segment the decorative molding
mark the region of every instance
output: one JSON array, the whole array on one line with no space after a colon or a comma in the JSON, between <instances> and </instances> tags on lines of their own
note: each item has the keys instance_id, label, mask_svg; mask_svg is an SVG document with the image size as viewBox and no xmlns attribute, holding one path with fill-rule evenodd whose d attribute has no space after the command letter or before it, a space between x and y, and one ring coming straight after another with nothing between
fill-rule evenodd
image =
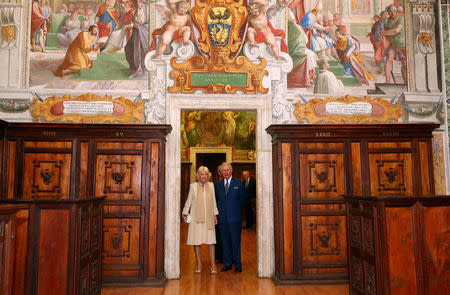
<instances>
[{"instance_id":1,"label":"decorative molding","mask_svg":"<svg viewBox=\"0 0 450 295\"><path fill-rule=\"evenodd\" d=\"M284 89L286 85L286 79L281 80L273 80L271 83L273 93L272 98L272 123L277 124L289 123L292 118L292 114L294 109L292 103L286 99L286 93Z\"/></svg>"},{"instance_id":2,"label":"decorative molding","mask_svg":"<svg viewBox=\"0 0 450 295\"><path fill-rule=\"evenodd\" d=\"M144 106L141 99L136 104L124 97L113 98L107 95L103 97L94 94L88 93L75 97L71 95L66 95L62 97L54 96L48 98L44 101L36 96L33 100L33 104L29 110L35 122L60 122L83 123L141 123L144 113ZM107 107L101 106L97 106L96 103L105 103ZM69 104L75 104L75 106L69 108ZM87 102L84 104L79 102Z\"/></svg>"},{"instance_id":3,"label":"decorative molding","mask_svg":"<svg viewBox=\"0 0 450 295\"><path fill-rule=\"evenodd\" d=\"M190 147L189 152L189 162L193 164L190 167L190 182L192 183L196 181L197 168L196 157L197 153L224 153L226 156L226 162L231 163L232 161L232 156L233 154L232 147Z\"/></svg>"},{"instance_id":4,"label":"decorative molding","mask_svg":"<svg viewBox=\"0 0 450 295\"><path fill-rule=\"evenodd\" d=\"M4 99L0 100L0 111L10 113L15 113L24 112L28 110L31 106L32 103L30 101L26 100L7 99Z\"/></svg>"},{"instance_id":5,"label":"decorative molding","mask_svg":"<svg viewBox=\"0 0 450 295\"><path fill-rule=\"evenodd\" d=\"M103 252L102 254L103 258L116 257L130 258L131 249L131 231L133 230L133 226L130 224L126 225L120 226L104 225L104 229L103 234L105 241L110 242L104 244Z\"/></svg>"},{"instance_id":6,"label":"decorative molding","mask_svg":"<svg viewBox=\"0 0 450 295\"><path fill-rule=\"evenodd\" d=\"M354 97L347 95L339 98L328 97L324 99L318 98L312 99L304 103L298 101L295 109L294 114L301 123L332 123L341 124L352 123L356 124L367 123L388 123L397 122L402 117L404 112L401 106L396 104L391 104L382 98L358 97Z\"/></svg>"},{"instance_id":7,"label":"decorative molding","mask_svg":"<svg viewBox=\"0 0 450 295\"><path fill-rule=\"evenodd\" d=\"M151 74L152 84L152 92L150 95L151 99L145 102L145 113L146 123L164 124L166 119L166 84L165 80L161 79L155 74ZM155 72L155 66L153 62L149 70L149 71Z\"/></svg>"},{"instance_id":8,"label":"decorative molding","mask_svg":"<svg viewBox=\"0 0 450 295\"><path fill-rule=\"evenodd\" d=\"M443 124L445 121L445 111L444 109L445 103L443 95L439 93L434 94L418 93L404 93L400 96L399 103L403 108L405 112L404 116L404 120L407 121L413 120L414 121L422 121L427 122L429 121Z\"/></svg>"},{"instance_id":9,"label":"decorative molding","mask_svg":"<svg viewBox=\"0 0 450 295\"><path fill-rule=\"evenodd\" d=\"M328 255L339 255L341 251L339 248L338 238L338 234L339 224L330 224L310 223L311 247L311 256Z\"/></svg>"},{"instance_id":10,"label":"decorative molding","mask_svg":"<svg viewBox=\"0 0 450 295\"><path fill-rule=\"evenodd\" d=\"M446 195L446 189L445 160L445 154L444 152L445 148L444 133L437 133L433 134L432 143L432 151L433 149L432 155L433 169L435 189L435 193L438 195Z\"/></svg>"},{"instance_id":11,"label":"decorative molding","mask_svg":"<svg viewBox=\"0 0 450 295\"><path fill-rule=\"evenodd\" d=\"M308 161L309 175L309 192L337 192L336 183L337 183L336 178L336 163L335 159L330 161Z\"/></svg>"},{"instance_id":12,"label":"decorative molding","mask_svg":"<svg viewBox=\"0 0 450 295\"><path fill-rule=\"evenodd\" d=\"M405 183L404 160L376 160L377 165L378 185L377 191L381 192L390 191L394 191L403 192L407 190Z\"/></svg>"},{"instance_id":13,"label":"decorative molding","mask_svg":"<svg viewBox=\"0 0 450 295\"><path fill-rule=\"evenodd\" d=\"M435 3L428 1L420 1L411 5L411 17L412 25L410 31L410 41L414 47L414 51L410 51L411 56L411 60L408 60L408 67L412 67L414 76L414 87L409 87L416 91L421 92L439 92L437 70L436 72L437 64L435 27L436 19L434 11L435 9Z\"/></svg>"},{"instance_id":14,"label":"decorative molding","mask_svg":"<svg viewBox=\"0 0 450 295\"><path fill-rule=\"evenodd\" d=\"M263 77L267 75L266 64L266 59L260 58L257 64L244 56L234 57L242 45L243 35L241 28L244 26L248 12L243 4L243 0L207 0L197 1L191 12L192 21L200 32L197 45L200 51L200 55L194 55L183 62L178 62L176 56L170 60L171 70L170 77L175 80L174 85L167 88L170 93L193 93L198 90L208 93L232 94L239 90L247 94L266 93L270 90L263 86Z\"/></svg>"}]
</instances>

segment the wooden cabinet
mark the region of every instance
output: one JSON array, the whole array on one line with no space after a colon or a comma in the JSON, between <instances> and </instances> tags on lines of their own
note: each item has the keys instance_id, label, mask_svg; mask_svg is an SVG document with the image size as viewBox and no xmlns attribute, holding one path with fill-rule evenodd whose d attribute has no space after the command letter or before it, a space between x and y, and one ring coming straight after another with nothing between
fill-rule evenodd
<instances>
[{"instance_id":1,"label":"wooden cabinet","mask_svg":"<svg viewBox=\"0 0 450 295\"><path fill-rule=\"evenodd\" d=\"M392 192L399 195L434 194L433 185L431 149L432 130L440 125L432 124L323 125L308 125L272 125L267 128L273 139L273 173L275 244L275 268L274 281L279 284L324 283L333 283L346 282L348 277L346 227L346 207L342 194L381 195Z\"/></svg>"},{"instance_id":2,"label":"wooden cabinet","mask_svg":"<svg viewBox=\"0 0 450 295\"><path fill-rule=\"evenodd\" d=\"M14 263L14 255L16 251L15 242L15 230L17 225L16 214L20 209L26 209L26 206L18 205L0 205L0 294L9 295L15 294L13 291Z\"/></svg>"},{"instance_id":3,"label":"wooden cabinet","mask_svg":"<svg viewBox=\"0 0 450 295\"><path fill-rule=\"evenodd\" d=\"M24 206L15 216L17 225L13 232L15 237L15 254L14 259L12 287L12 294L101 294L101 256L102 234L102 203L105 198L94 198L96 199L72 200L0 200L1 206L11 205L11 204Z\"/></svg>"},{"instance_id":4,"label":"wooden cabinet","mask_svg":"<svg viewBox=\"0 0 450 295\"><path fill-rule=\"evenodd\" d=\"M16 200L81 201L103 196L107 197L103 207L101 228L103 240L101 253L102 261L102 274L95 274L101 277L104 285L161 285L165 283L163 263L164 257L164 237L165 137L172 128L168 125L81 124L50 124L10 123L5 126L2 155L5 160L3 166L1 200ZM61 212L57 214L70 214Z\"/></svg>"},{"instance_id":5,"label":"wooden cabinet","mask_svg":"<svg viewBox=\"0 0 450 295\"><path fill-rule=\"evenodd\" d=\"M366 197L346 195L348 224L349 282L350 294L450 294L450 236L449 232L450 224L450 196L407 196L366 196Z\"/></svg>"}]
</instances>

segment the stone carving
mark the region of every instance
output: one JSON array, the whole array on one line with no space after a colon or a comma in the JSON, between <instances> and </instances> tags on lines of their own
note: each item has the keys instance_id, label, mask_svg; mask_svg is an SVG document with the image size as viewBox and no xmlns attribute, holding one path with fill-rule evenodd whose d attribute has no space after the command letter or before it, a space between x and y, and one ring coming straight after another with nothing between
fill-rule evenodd
<instances>
[{"instance_id":1,"label":"stone carving","mask_svg":"<svg viewBox=\"0 0 450 295\"><path fill-rule=\"evenodd\" d=\"M413 26L412 33L414 45L414 72L415 90L423 92L439 92L436 66L437 68L436 43L436 39L434 35L435 27L434 5L425 1L419 1L418 4L412 4L412 22Z\"/></svg>"},{"instance_id":2,"label":"stone carving","mask_svg":"<svg viewBox=\"0 0 450 295\"><path fill-rule=\"evenodd\" d=\"M292 117L293 107L292 103L287 100L286 97L285 92L283 88L286 84L285 79L281 80L273 80L271 84L273 93L272 98L272 123L277 124L289 123Z\"/></svg>"},{"instance_id":3,"label":"stone carving","mask_svg":"<svg viewBox=\"0 0 450 295\"><path fill-rule=\"evenodd\" d=\"M146 123L152 123L161 124L165 123L166 115L166 84L165 80L161 79L156 75L152 75L152 92L150 95L151 99L145 103L145 113ZM153 66L157 66L153 63L151 68L154 69Z\"/></svg>"}]
</instances>

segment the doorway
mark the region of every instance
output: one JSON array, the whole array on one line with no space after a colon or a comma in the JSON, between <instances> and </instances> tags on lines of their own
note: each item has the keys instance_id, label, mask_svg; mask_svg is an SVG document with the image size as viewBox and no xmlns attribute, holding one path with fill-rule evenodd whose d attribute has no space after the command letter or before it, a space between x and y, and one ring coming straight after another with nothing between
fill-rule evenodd
<instances>
[{"instance_id":1,"label":"doorway","mask_svg":"<svg viewBox=\"0 0 450 295\"><path fill-rule=\"evenodd\" d=\"M165 249L164 266L167 278L172 279L180 279L180 263L186 258L181 256L180 246L182 241L187 241L181 236L180 217L181 210L180 205L182 176L181 172L183 167L190 171L192 165L189 160L190 153L183 148L185 139L179 137L182 132L189 132L195 121L191 121L192 125L186 130L186 125L179 114L186 110L192 110L193 106L198 110L251 110L256 112L256 126L255 130L256 144L256 153L254 154L255 174L257 181L257 198L256 202L257 210L256 247L256 272L259 277L272 277L275 263L274 257L275 245L274 245L272 183L272 150L271 137L265 130L272 122L272 94L251 96L231 94L223 95L206 95L202 93L195 93L190 95L166 94L166 123L172 125L172 132L167 135L166 156L165 212ZM233 168L237 168L235 164Z\"/></svg>"},{"instance_id":2,"label":"doorway","mask_svg":"<svg viewBox=\"0 0 450 295\"><path fill-rule=\"evenodd\" d=\"M180 207L182 211L189 193L190 184L196 182L197 171L200 166L206 166L211 173L210 181L214 183L219 181L218 167L224 162L230 163L233 168L232 178L242 180L242 171L250 171L254 180L256 175L256 111L246 110L228 110L224 111L210 110L187 110L181 112L181 130L180 134L181 150L181 186ZM244 272L257 273L256 238L256 230L252 228L247 228L241 232L241 258ZM180 266L181 277L185 273L190 274L196 264L191 246L187 246L186 242L188 225L181 222L180 227L180 254L183 262ZM201 249L203 264L208 265L206 245L201 245ZM242 226L248 225L246 212L243 205L242 212ZM216 256L218 262L222 260L222 248L218 245ZM220 234L217 233L216 243L220 245ZM254 205L251 210L246 210L254 212ZM252 249L246 249L252 244ZM219 269L224 265L218 264Z\"/></svg>"}]
</instances>

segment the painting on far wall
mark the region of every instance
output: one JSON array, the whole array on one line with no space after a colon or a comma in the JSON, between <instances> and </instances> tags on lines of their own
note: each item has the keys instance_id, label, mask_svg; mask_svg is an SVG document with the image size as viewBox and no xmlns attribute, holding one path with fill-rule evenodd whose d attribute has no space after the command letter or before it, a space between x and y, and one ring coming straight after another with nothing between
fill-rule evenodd
<instances>
[{"instance_id":1,"label":"painting on far wall","mask_svg":"<svg viewBox=\"0 0 450 295\"><path fill-rule=\"evenodd\" d=\"M255 160L256 142L256 112L252 111L181 111L181 148L186 157L190 147L233 147L233 160Z\"/></svg>"},{"instance_id":2,"label":"painting on far wall","mask_svg":"<svg viewBox=\"0 0 450 295\"><path fill-rule=\"evenodd\" d=\"M143 22L138 24L133 23L133 16L136 9L136 1L120 0L32 0L32 4L30 39L30 77L29 84L32 89L108 90L143 90L148 89L148 77L147 70L142 67L145 54L138 55L132 38L133 27L140 28L148 34L149 30L148 23L150 17L148 5L144 11ZM139 62L130 64L130 60ZM93 29L93 25L98 26Z\"/></svg>"},{"instance_id":3,"label":"painting on far wall","mask_svg":"<svg viewBox=\"0 0 450 295\"><path fill-rule=\"evenodd\" d=\"M165 38L170 42L188 43L195 35L196 29L189 30L190 13L195 1L166 0L32 0L30 38L30 67L29 84L31 89L110 90L149 90L148 73L144 64L145 54L156 49L154 58L160 58L170 46L160 41ZM275 28L276 34L287 34L287 49L295 67L288 75L288 88L301 88L301 93L312 93L333 95L354 94L366 94L376 88L377 84L406 84L406 50L403 0L380 0L376 6L373 0L358 1L352 0L328 1L306 0L288 0L288 28ZM171 15L182 10L183 23L178 34L170 35ZM271 22L278 25L284 13L271 13ZM275 3L270 7L278 6L278 12L286 6ZM267 7L261 6L258 11L265 14ZM252 21L248 18L248 25L252 27ZM346 12L341 13L342 7L346 7ZM381 5L381 11L374 10ZM263 2L257 0L249 2Z\"/></svg>"},{"instance_id":4,"label":"painting on far wall","mask_svg":"<svg viewBox=\"0 0 450 295\"><path fill-rule=\"evenodd\" d=\"M302 6L294 5L295 1L290 1L290 14L294 16L290 18L288 27L289 53L293 60L294 68L292 72L288 74L288 88L301 88L303 93L331 94L336 96L346 94L369 94L381 85L390 84L402 84L406 90L407 81L406 36L403 0L376 1L372 0L359 1L351 0L341 0L330 6L329 1L305 0Z\"/></svg>"}]
</instances>

